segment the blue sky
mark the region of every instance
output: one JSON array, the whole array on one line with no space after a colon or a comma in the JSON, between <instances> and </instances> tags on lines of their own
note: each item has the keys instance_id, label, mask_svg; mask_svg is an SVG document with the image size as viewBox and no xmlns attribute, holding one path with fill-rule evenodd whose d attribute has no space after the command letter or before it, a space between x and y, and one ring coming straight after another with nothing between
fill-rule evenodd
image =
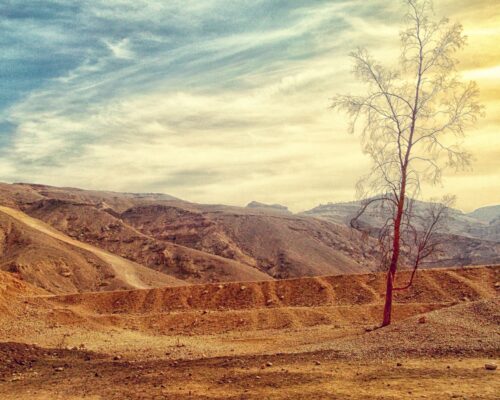
<instances>
[{"instance_id":1,"label":"blue sky","mask_svg":"<svg viewBox=\"0 0 500 400\"><path fill-rule=\"evenodd\" d=\"M0 95L0 180L33 182L100 189L166 192L192 201L243 204L253 199L284 203L295 209L309 208L320 202L346 200L353 198L355 181L367 166L356 139L345 134L345 120L328 110L329 98L337 92L357 89L350 76L348 52L357 46L366 46L382 57L392 57L397 47L397 36L404 7L398 2L370 1L156 1L152 0L24 1L3 1L0 7L0 73L2 84ZM459 16L471 14L466 1L445 1L441 5ZM473 206L471 201L463 200L465 208ZM487 20L485 27L494 26L494 21Z\"/></svg>"}]
</instances>

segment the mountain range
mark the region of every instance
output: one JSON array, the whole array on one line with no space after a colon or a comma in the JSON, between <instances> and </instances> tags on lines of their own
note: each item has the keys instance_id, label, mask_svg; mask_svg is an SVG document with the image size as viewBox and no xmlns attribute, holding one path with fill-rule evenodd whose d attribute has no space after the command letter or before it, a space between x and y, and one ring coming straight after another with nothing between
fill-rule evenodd
<instances>
[{"instance_id":1,"label":"mountain range","mask_svg":"<svg viewBox=\"0 0 500 400\"><path fill-rule=\"evenodd\" d=\"M122 193L19 183L15 184L0 184L0 268L53 293L61 293L186 285L192 283L269 280L313 276L371 272L378 270L378 254L377 241L349 228L346 223L358 206L357 202L322 205L300 214L293 214L284 206L252 202L247 207L195 204L161 193ZM455 266L496 263L500 262L499 223L499 207L490 207L467 214L454 211L452 228L447 233L446 252L430 266ZM376 226L378 217L373 213L368 222Z\"/></svg>"}]
</instances>

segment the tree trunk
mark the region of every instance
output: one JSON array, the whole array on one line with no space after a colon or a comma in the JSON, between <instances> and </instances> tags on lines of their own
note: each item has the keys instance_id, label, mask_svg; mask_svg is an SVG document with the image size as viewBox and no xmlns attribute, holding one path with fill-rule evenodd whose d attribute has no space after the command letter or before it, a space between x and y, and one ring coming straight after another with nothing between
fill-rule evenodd
<instances>
[{"instance_id":1,"label":"tree trunk","mask_svg":"<svg viewBox=\"0 0 500 400\"><path fill-rule=\"evenodd\" d=\"M394 281L397 264L397 262L393 265L392 261L390 268L387 274L386 292L385 299L385 304L384 308L383 317L382 327L387 326L391 323L392 306L393 292Z\"/></svg>"},{"instance_id":2,"label":"tree trunk","mask_svg":"<svg viewBox=\"0 0 500 400\"><path fill-rule=\"evenodd\" d=\"M402 189L398 201L398 206L394 226L393 248L390 266L387 275L386 293L382 327L389 325L391 323L392 305L394 282L399 259L400 249L400 231L402 220L405 199L406 179L406 168L403 169Z\"/></svg>"}]
</instances>

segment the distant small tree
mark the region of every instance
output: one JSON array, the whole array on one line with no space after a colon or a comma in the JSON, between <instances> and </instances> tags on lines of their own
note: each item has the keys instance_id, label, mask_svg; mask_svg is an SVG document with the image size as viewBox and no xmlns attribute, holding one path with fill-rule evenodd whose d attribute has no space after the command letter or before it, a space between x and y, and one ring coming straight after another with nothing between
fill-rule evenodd
<instances>
[{"instance_id":1,"label":"distant small tree","mask_svg":"<svg viewBox=\"0 0 500 400\"><path fill-rule=\"evenodd\" d=\"M400 33L402 50L399 62L392 68L385 67L374 60L365 49L359 49L350 54L354 61L354 76L365 85L367 90L363 96L338 95L333 98L332 108L346 111L351 120L350 133L360 132L363 150L372 160L371 170L358 184L358 196L363 199L362 206L352 225L357 227L357 221L369 207L378 206L388 218L378 232L383 266L387 268L385 303L382 326L390 325L391 319L393 291L411 286L416 270L423 260L437 250L439 242L436 232L446 213L449 199L443 204L434 204L424 217L423 212L416 213L414 199L419 198L422 181L439 184L445 167L463 168L469 165L471 160L470 154L463 150L459 139L463 137L465 128L476 121L483 108L478 102L478 88L474 82L461 82L456 71L456 52L464 46L466 41L461 24L452 24L447 19L435 20L431 2L423 0L407 0L406 29ZM403 258L414 268L409 283L401 288L394 288L396 272Z\"/></svg>"}]
</instances>

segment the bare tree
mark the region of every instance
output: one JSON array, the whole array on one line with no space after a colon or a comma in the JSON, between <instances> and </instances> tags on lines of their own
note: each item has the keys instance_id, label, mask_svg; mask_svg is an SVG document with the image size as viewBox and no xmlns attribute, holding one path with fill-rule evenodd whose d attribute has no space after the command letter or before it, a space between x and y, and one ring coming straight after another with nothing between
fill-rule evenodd
<instances>
[{"instance_id":1,"label":"bare tree","mask_svg":"<svg viewBox=\"0 0 500 400\"><path fill-rule=\"evenodd\" d=\"M474 82L463 83L456 72L456 54L466 43L460 23L450 23L447 19L435 20L431 2L423 0L407 0L406 29L401 32L401 58L394 68L385 67L375 61L365 49L359 49L351 54L354 61L354 76L366 86L367 90L363 96L339 95L333 98L332 108L345 110L351 119L350 132L360 132L363 151L372 159L372 169L358 184L358 196L365 199L358 217L377 203L388 217L379 232L383 264L388 269L384 313L382 326L390 325L395 276L399 265L402 261L402 248L407 247L415 272L420 263L437 247L433 233L442 220L446 207L434 209L426 223L415 224L414 200L420 196L421 182L440 183L444 167L451 167L457 169L469 166L471 159L470 154L463 150L460 139L466 127L474 122L482 112L482 107L478 102L478 88Z\"/></svg>"}]
</instances>

